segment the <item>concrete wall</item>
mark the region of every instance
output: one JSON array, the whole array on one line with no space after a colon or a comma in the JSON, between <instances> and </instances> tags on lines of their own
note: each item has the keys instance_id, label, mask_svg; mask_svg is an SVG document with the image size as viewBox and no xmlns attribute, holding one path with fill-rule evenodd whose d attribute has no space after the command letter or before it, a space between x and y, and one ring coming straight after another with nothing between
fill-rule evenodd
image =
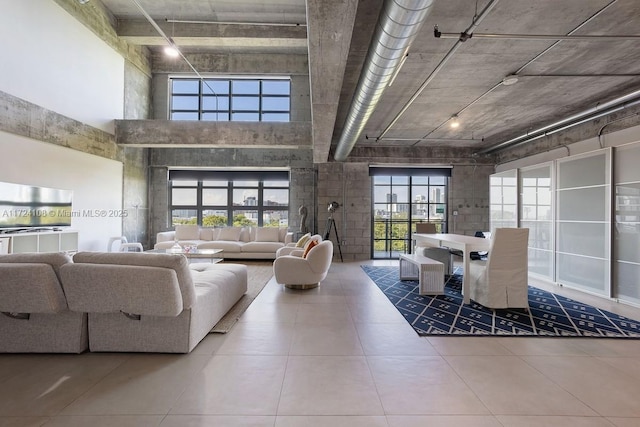
<instances>
[{"instance_id":1,"label":"concrete wall","mask_svg":"<svg viewBox=\"0 0 640 427\"><path fill-rule=\"evenodd\" d=\"M123 198L123 208L128 212L128 216L123 219L123 234L130 242L141 242L145 248L149 246L148 220L149 216L148 201L148 181L149 169L148 164L149 150L144 148L118 147L118 158L124 163ZM151 112L151 77L147 70L141 69L128 60L125 64L124 94L124 119L149 119Z\"/></svg>"},{"instance_id":2,"label":"concrete wall","mask_svg":"<svg viewBox=\"0 0 640 427\"><path fill-rule=\"evenodd\" d=\"M372 211L371 207L372 199L371 178L369 174L369 162L326 163L318 165L317 195L318 219L320 234L324 233L329 216L327 205L336 200L341 206L333 215L339 238L344 243L341 247L343 260L362 260L371 258ZM448 201L449 207L449 232L472 235L476 230L487 230L489 225L488 209L489 191L489 176L494 170L493 165L460 164L453 166L449 187ZM419 159L412 158L416 165L438 165L432 159L424 158ZM390 166L399 165L403 159L397 158L386 163ZM331 229L330 238L336 244L335 233ZM459 211L457 217L452 215L453 210ZM334 255L339 256L337 247Z\"/></svg>"}]
</instances>

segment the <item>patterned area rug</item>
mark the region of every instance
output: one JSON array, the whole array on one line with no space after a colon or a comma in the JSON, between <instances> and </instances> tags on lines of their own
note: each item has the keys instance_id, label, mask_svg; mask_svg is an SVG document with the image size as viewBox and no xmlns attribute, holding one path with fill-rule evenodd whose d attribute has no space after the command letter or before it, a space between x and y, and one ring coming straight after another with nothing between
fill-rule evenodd
<instances>
[{"instance_id":1,"label":"patterned area rug","mask_svg":"<svg viewBox=\"0 0 640 427\"><path fill-rule=\"evenodd\" d=\"M374 282L384 293L416 331L420 336L437 335L541 336L574 337L640 338L640 322L564 297L533 287L529 285L529 313L522 309L502 309L493 311L472 301L470 305L462 305L462 276L457 274L446 277L445 294L436 296L418 295L418 281L400 281L398 267L383 267L362 265L363 269Z\"/></svg>"},{"instance_id":2,"label":"patterned area rug","mask_svg":"<svg viewBox=\"0 0 640 427\"><path fill-rule=\"evenodd\" d=\"M273 275L272 261L244 261L242 262L236 262L247 265L248 271L248 290L241 298L223 317L213 328L209 333L225 333L229 332L238 319L246 310L253 301L266 285Z\"/></svg>"}]
</instances>

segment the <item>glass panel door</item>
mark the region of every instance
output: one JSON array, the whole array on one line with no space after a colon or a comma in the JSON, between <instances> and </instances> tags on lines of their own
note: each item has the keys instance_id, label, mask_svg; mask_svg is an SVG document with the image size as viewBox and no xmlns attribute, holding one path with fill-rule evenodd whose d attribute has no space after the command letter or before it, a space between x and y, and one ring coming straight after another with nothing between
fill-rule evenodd
<instances>
[{"instance_id":1,"label":"glass panel door","mask_svg":"<svg viewBox=\"0 0 640 427\"><path fill-rule=\"evenodd\" d=\"M447 232L447 178L443 176L376 176L372 177L373 181L373 215L373 227L372 258L398 258L400 254L411 252L412 235L415 231L417 223L426 222L434 223L438 232Z\"/></svg>"},{"instance_id":2,"label":"glass panel door","mask_svg":"<svg viewBox=\"0 0 640 427\"><path fill-rule=\"evenodd\" d=\"M610 150L606 149L590 154L557 160L557 210L556 233L557 240L556 263L556 281L585 291L605 296L610 296L610 231L611 224L610 173Z\"/></svg>"},{"instance_id":3,"label":"glass panel door","mask_svg":"<svg viewBox=\"0 0 640 427\"><path fill-rule=\"evenodd\" d=\"M614 253L613 297L640 305L640 169L638 165L640 161L640 144L616 148L614 158L615 210L614 237L613 244Z\"/></svg>"},{"instance_id":4,"label":"glass panel door","mask_svg":"<svg viewBox=\"0 0 640 427\"><path fill-rule=\"evenodd\" d=\"M552 281L554 276L553 263L553 223L552 170L551 163L520 170L519 178L520 188L520 227L529 229L529 239L528 258L529 272Z\"/></svg>"}]
</instances>

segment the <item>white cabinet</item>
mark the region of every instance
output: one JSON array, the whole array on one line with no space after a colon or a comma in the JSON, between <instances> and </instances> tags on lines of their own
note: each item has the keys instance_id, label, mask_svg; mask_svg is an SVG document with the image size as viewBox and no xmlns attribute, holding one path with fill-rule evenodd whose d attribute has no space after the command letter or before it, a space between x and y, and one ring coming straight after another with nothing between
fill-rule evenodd
<instances>
[{"instance_id":1,"label":"white cabinet","mask_svg":"<svg viewBox=\"0 0 640 427\"><path fill-rule=\"evenodd\" d=\"M19 233L3 236L0 240L3 240L0 247L0 253L4 247L4 240L8 240L7 248L9 253L42 252L76 252L78 248L78 231L65 230L63 231L53 231L31 232Z\"/></svg>"},{"instance_id":2,"label":"white cabinet","mask_svg":"<svg viewBox=\"0 0 640 427\"><path fill-rule=\"evenodd\" d=\"M10 243L10 238L6 237L0 237L0 254L7 254L9 249Z\"/></svg>"}]
</instances>

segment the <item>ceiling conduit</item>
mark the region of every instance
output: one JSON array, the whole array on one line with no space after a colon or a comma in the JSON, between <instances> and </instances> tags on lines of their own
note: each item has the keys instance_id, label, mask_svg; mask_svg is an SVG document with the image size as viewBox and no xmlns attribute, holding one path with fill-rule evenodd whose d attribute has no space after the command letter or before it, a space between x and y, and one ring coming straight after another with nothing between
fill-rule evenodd
<instances>
[{"instance_id":1,"label":"ceiling conduit","mask_svg":"<svg viewBox=\"0 0 640 427\"><path fill-rule=\"evenodd\" d=\"M345 123L343 131L337 144L334 159L338 161L344 161L350 153L393 76L394 72L401 62L431 10L434 0L385 0L376 28Z\"/></svg>"},{"instance_id":2,"label":"ceiling conduit","mask_svg":"<svg viewBox=\"0 0 640 427\"><path fill-rule=\"evenodd\" d=\"M574 127L581 124L640 104L640 89L632 92L591 108L545 126L539 128L498 144L491 146L479 151L479 154L490 154L497 151L516 146Z\"/></svg>"}]
</instances>

